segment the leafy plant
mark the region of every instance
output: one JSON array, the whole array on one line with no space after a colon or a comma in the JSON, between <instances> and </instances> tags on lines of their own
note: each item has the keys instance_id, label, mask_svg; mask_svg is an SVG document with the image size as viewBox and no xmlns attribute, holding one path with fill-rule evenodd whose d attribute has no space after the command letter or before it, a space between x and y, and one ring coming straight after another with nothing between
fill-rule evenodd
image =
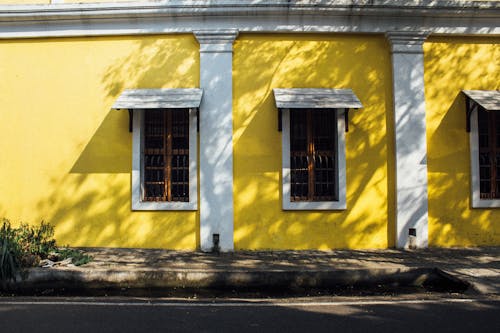
<instances>
[{"instance_id":1,"label":"leafy plant","mask_svg":"<svg viewBox=\"0 0 500 333\"><path fill-rule=\"evenodd\" d=\"M24 253L32 255L41 258L47 257L49 253L57 249L56 242L53 238L54 234L54 228L49 224L42 221L39 226L31 226L25 223L21 224L16 233L16 239L21 248Z\"/></svg>"},{"instance_id":2,"label":"leafy plant","mask_svg":"<svg viewBox=\"0 0 500 333\"><path fill-rule=\"evenodd\" d=\"M0 282L4 288L7 281L16 280L16 276L21 270L21 266L20 259L22 255L22 251L16 240L16 229L12 228L9 221L3 218L0 230Z\"/></svg>"},{"instance_id":3,"label":"leafy plant","mask_svg":"<svg viewBox=\"0 0 500 333\"><path fill-rule=\"evenodd\" d=\"M86 254L84 254L81 250L65 247L67 248L62 248L58 250L59 255L62 260L69 258L72 258L72 262L75 266L79 266L87 263L91 261L92 257Z\"/></svg>"},{"instance_id":4,"label":"leafy plant","mask_svg":"<svg viewBox=\"0 0 500 333\"><path fill-rule=\"evenodd\" d=\"M43 221L39 225L33 226L23 223L17 228L12 227L9 220L5 219L1 219L0 236L0 282L2 287L5 288L7 282L12 280L16 281L17 274L24 278L27 271L22 268L37 266L41 259L46 259L52 255L61 260L71 258L71 262L77 266L85 264L92 260L92 257L85 254L80 250L68 248L58 249L54 237L54 227Z\"/></svg>"}]
</instances>

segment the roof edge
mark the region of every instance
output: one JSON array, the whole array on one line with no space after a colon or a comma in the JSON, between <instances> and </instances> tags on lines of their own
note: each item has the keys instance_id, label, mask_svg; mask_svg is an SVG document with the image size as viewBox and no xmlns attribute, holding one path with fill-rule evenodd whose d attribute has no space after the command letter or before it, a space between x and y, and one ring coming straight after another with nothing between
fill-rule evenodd
<instances>
[{"instance_id":1,"label":"roof edge","mask_svg":"<svg viewBox=\"0 0 500 333\"><path fill-rule=\"evenodd\" d=\"M82 3L76 4L16 5L0 5L0 22L13 21L53 20L90 19L99 19L119 16L123 18L132 17L163 17L230 16L292 15L319 15L323 16L354 15L412 16L429 17L443 16L452 17L500 17L500 1L470 1L448 0L326 0L213 0L209 2L198 0L166 0L158 2Z\"/></svg>"}]
</instances>

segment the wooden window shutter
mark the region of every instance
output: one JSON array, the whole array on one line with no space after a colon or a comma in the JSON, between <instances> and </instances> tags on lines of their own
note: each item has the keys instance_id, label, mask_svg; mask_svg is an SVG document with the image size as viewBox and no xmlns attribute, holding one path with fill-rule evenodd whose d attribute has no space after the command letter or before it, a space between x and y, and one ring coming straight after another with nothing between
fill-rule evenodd
<instances>
[{"instance_id":1,"label":"wooden window shutter","mask_svg":"<svg viewBox=\"0 0 500 333\"><path fill-rule=\"evenodd\" d=\"M500 199L500 115L496 112L488 112L481 108L478 108L478 131L479 153L479 167L480 189L480 199Z\"/></svg>"},{"instance_id":2,"label":"wooden window shutter","mask_svg":"<svg viewBox=\"0 0 500 333\"><path fill-rule=\"evenodd\" d=\"M337 132L336 115L333 109L290 109L290 154L291 176L291 201L330 201L337 200L336 195L336 185L337 173L336 158Z\"/></svg>"},{"instance_id":3,"label":"wooden window shutter","mask_svg":"<svg viewBox=\"0 0 500 333\"><path fill-rule=\"evenodd\" d=\"M143 201L174 201L189 202L189 113L188 109L153 109L145 111L144 132L144 154L143 158L144 168L144 188Z\"/></svg>"}]
</instances>

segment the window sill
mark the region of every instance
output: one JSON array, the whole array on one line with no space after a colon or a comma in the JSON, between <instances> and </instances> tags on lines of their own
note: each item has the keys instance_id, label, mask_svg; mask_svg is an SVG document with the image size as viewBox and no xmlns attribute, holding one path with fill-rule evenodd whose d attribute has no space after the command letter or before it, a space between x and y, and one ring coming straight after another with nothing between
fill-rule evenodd
<instances>
[{"instance_id":1,"label":"window sill","mask_svg":"<svg viewBox=\"0 0 500 333\"><path fill-rule=\"evenodd\" d=\"M154 202L136 201L132 201L132 211L197 211L197 202Z\"/></svg>"},{"instance_id":2,"label":"window sill","mask_svg":"<svg viewBox=\"0 0 500 333\"><path fill-rule=\"evenodd\" d=\"M472 202L472 208L500 208L500 199L474 199L473 197Z\"/></svg>"},{"instance_id":3,"label":"window sill","mask_svg":"<svg viewBox=\"0 0 500 333\"><path fill-rule=\"evenodd\" d=\"M305 202L289 202L283 201L283 210L346 210L346 203L338 201L327 201Z\"/></svg>"}]
</instances>

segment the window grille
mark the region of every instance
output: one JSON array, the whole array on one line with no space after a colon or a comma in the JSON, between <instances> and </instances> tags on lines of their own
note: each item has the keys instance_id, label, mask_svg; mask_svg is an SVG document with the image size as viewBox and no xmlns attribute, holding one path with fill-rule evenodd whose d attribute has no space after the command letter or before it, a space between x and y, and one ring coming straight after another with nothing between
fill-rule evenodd
<instances>
[{"instance_id":1,"label":"window grille","mask_svg":"<svg viewBox=\"0 0 500 333\"><path fill-rule=\"evenodd\" d=\"M500 115L496 112L488 112L481 108L478 108L478 130L479 152L479 169L480 191L480 199L500 199Z\"/></svg>"},{"instance_id":2,"label":"window grille","mask_svg":"<svg viewBox=\"0 0 500 333\"><path fill-rule=\"evenodd\" d=\"M143 201L172 201L189 202L189 109L152 109L145 111L144 128L144 146L143 165L144 171L143 186L144 190L143 197Z\"/></svg>"},{"instance_id":3,"label":"window grille","mask_svg":"<svg viewBox=\"0 0 500 333\"><path fill-rule=\"evenodd\" d=\"M328 201L337 200L336 195L336 150L337 126L335 117L336 113L331 110L325 109L290 109L290 143L291 189L291 201Z\"/></svg>"}]
</instances>

